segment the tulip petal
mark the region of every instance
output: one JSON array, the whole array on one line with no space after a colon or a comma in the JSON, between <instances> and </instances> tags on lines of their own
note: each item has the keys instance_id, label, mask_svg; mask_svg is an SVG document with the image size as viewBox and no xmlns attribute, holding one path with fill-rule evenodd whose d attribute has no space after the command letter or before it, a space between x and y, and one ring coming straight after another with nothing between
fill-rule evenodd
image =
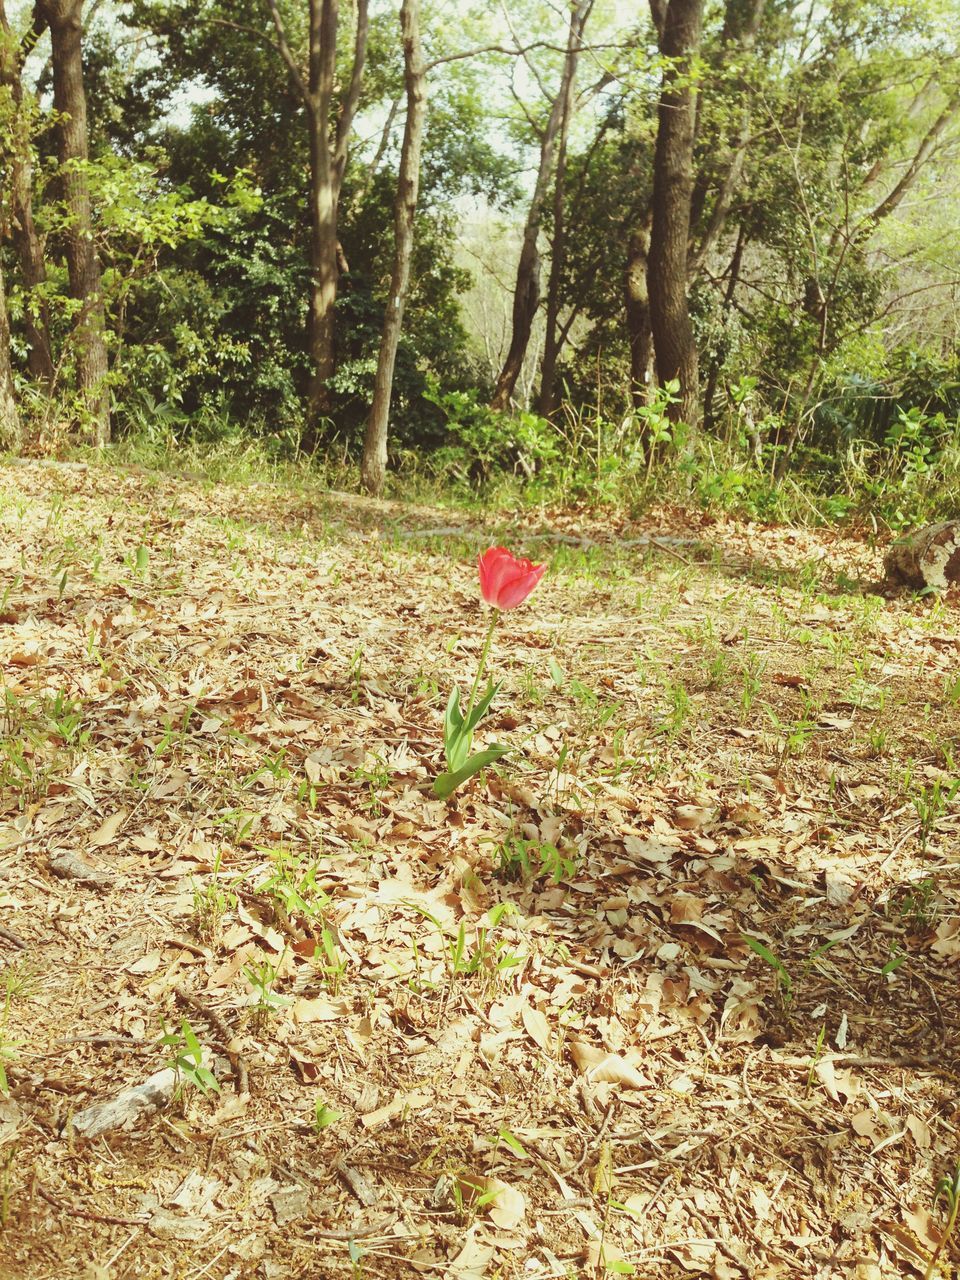
<instances>
[{"instance_id":1,"label":"tulip petal","mask_svg":"<svg viewBox=\"0 0 960 1280\"><path fill-rule=\"evenodd\" d=\"M501 609L515 608L526 598L538 583L546 570L546 565L533 565L529 560L515 557L503 547L491 547L478 558L478 564L481 592L485 600L494 607Z\"/></svg>"},{"instance_id":2,"label":"tulip petal","mask_svg":"<svg viewBox=\"0 0 960 1280\"><path fill-rule=\"evenodd\" d=\"M511 578L503 583L499 594L498 607L502 609L511 609L521 604L533 590L544 574L546 566L540 565L516 574Z\"/></svg>"},{"instance_id":3,"label":"tulip petal","mask_svg":"<svg viewBox=\"0 0 960 1280\"><path fill-rule=\"evenodd\" d=\"M484 599L493 606L497 607L498 596L501 588L504 574L508 572L513 559L512 555L503 547L491 547L478 559L481 589Z\"/></svg>"}]
</instances>

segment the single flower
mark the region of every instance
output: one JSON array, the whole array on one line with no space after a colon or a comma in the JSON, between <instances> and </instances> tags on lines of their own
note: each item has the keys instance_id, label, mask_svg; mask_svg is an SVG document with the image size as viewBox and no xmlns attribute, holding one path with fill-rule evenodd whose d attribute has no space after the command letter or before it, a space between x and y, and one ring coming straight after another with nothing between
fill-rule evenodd
<instances>
[{"instance_id":1,"label":"single flower","mask_svg":"<svg viewBox=\"0 0 960 1280\"><path fill-rule=\"evenodd\" d=\"M546 565L534 565L528 560L515 557L503 547L492 547L477 558L482 596L493 607L476 674L465 711L461 710L459 690L454 685L449 697L444 717L444 747L447 769L438 775L433 784L433 795L438 798L447 798L464 782L482 769L494 763L508 751L504 745L494 743L471 755L474 731L501 687L490 682L481 695L480 690L495 630L502 611L516 607L530 594L545 572Z\"/></svg>"},{"instance_id":2,"label":"single flower","mask_svg":"<svg viewBox=\"0 0 960 1280\"><path fill-rule=\"evenodd\" d=\"M503 547L492 547L478 557L478 566L481 592L485 600L497 610L509 610L521 604L534 589L547 569L545 564L535 565L529 560L515 557Z\"/></svg>"}]
</instances>

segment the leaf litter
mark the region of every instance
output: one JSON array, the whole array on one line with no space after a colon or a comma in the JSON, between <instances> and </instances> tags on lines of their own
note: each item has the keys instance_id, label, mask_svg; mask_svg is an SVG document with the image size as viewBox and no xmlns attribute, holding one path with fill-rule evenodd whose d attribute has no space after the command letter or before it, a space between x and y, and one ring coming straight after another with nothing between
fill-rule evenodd
<instances>
[{"instance_id":1,"label":"leaf litter","mask_svg":"<svg viewBox=\"0 0 960 1280\"><path fill-rule=\"evenodd\" d=\"M0 472L3 710L0 809L0 947L6 991L0 1057L9 1088L0 1103L0 1274L34 1280L61 1275L231 1277L452 1275L789 1277L922 1275L944 1227L933 1189L956 1162L957 890L957 615L938 602L888 599L861 588L879 574L881 550L831 531L787 530L657 511L645 523L586 530L570 514L450 527L438 511L260 486L243 491L121 471L23 464ZM434 800L445 690L474 671L484 624L472 569L477 549L503 539L551 565L536 598L504 620L494 663L503 685L490 732L513 749L448 803ZM185 1022L219 1088L203 1091L172 1065L171 1035ZM663 555L649 535L684 546L683 558Z\"/></svg>"}]
</instances>

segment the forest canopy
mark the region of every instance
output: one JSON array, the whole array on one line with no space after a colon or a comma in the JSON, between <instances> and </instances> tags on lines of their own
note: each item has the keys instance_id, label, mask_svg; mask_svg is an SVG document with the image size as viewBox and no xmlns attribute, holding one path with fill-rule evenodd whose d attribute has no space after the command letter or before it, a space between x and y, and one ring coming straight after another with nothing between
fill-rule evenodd
<instances>
[{"instance_id":1,"label":"forest canopy","mask_svg":"<svg viewBox=\"0 0 960 1280\"><path fill-rule=\"evenodd\" d=\"M957 459L960 208L956 197L960 102L957 4L947 1L652 0L647 8L606 0L503 0L498 5L366 0L40 0L0 6L4 175L0 384L4 438L11 447L51 453L68 440L258 440L273 453L360 463L366 488L379 491L389 468L475 489L498 477L559 499L639 490L664 468L678 470L706 501L775 505L788 477L804 484L828 517L870 507L895 527L950 505Z\"/></svg>"}]
</instances>

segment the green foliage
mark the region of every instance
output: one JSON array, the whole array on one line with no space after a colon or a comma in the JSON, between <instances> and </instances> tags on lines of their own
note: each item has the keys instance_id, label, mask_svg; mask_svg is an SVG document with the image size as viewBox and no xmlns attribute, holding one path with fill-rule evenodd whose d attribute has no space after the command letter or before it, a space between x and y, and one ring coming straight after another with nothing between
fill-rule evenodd
<instances>
[{"instance_id":1,"label":"green foliage","mask_svg":"<svg viewBox=\"0 0 960 1280\"><path fill-rule=\"evenodd\" d=\"M513 837L496 847L495 860L498 873L505 880L519 880L525 883L540 874L548 875L554 885L569 879L576 874L578 859L549 842Z\"/></svg>"},{"instance_id":2,"label":"green foliage","mask_svg":"<svg viewBox=\"0 0 960 1280\"><path fill-rule=\"evenodd\" d=\"M700 90L692 204L690 306L700 359L704 422L698 439L676 420L676 387L651 388L649 404L632 399L623 289L628 247L650 210L656 117L650 97L661 70L649 29L624 39L623 16L611 9L593 14L598 79L578 81L578 108L566 137L564 182L546 194L540 237L542 303L552 287L563 341L557 376L560 405L546 417L530 410L542 322L538 317L515 411L496 414L486 404L506 345L517 238L544 125L563 54L556 11L534 2L512 13L530 76L517 83L515 60L500 52L460 59L463 48L502 41L485 6L425 14L431 68L414 255L391 404L390 455L402 485L434 484L470 500L601 505L634 510L664 495L761 519L863 520L896 530L955 510L960 480L960 361L955 348L956 208L938 198L957 123L952 118L929 155L922 142L949 104L953 27L931 0L829 2L818 12L815 44L800 5L766 6L754 43L740 50L719 8L707 9L697 75ZM89 181L108 321L109 381L116 433L163 461L178 447L214 449L275 461L296 457L303 436L310 364L304 347L309 280L308 129L266 7L254 0L135 0L118 19L97 17L85 32L84 67L90 123ZM403 115L403 70L394 12L374 10L358 117L337 216L344 261L335 316L337 359L327 416L309 435L317 466L350 476L369 409L393 255L393 203ZM84 412L76 384L76 331L84 310L71 296L64 252L69 228L46 86L29 83L21 103L0 94L0 131L10 153L33 159L35 215L46 253L46 281L27 292L6 253L14 370L31 439L52 452ZM57 368L53 400L27 375L26 315L48 318ZM285 0L279 6L295 58L306 54L305 9ZM342 92L352 58L350 13L342 9L336 96ZM906 174L916 198L883 203Z\"/></svg>"},{"instance_id":3,"label":"green foliage","mask_svg":"<svg viewBox=\"0 0 960 1280\"><path fill-rule=\"evenodd\" d=\"M323 1099L318 1097L315 1102L312 1124L315 1133L319 1134L325 1129L336 1123L343 1116L343 1112L329 1106Z\"/></svg>"},{"instance_id":4,"label":"green foliage","mask_svg":"<svg viewBox=\"0 0 960 1280\"><path fill-rule=\"evenodd\" d=\"M168 1064L175 1072L177 1077L177 1093L181 1094L184 1088L189 1085L205 1095L211 1092L220 1092L220 1086L214 1075L203 1063L204 1051L189 1021L184 1018L179 1029L169 1030L164 1022L164 1034L160 1039L161 1044L172 1049Z\"/></svg>"},{"instance_id":5,"label":"green foliage","mask_svg":"<svg viewBox=\"0 0 960 1280\"><path fill-rule=\"evenodd\" d=\"M759 957L769 966L774 973L778 991L786 1004L791 1000L793 991L793 981L787 969L774 952L758 939L749 935L741 935L743 942Z\"/></svg>"},{"instance_id":6,"label":"green foliage","mask_svg":"<svg viewBox=\"0 0 960 1280\"><path fill-rule=\"evenodd\" d=\"M450 443L443 445L431 455L430 468L436 476L463 487L476 487L496 476L509 473L531 477L540 469L550 467L559 457L559 442L556 431L550 423L532 413L505 414L491 409L482 402L477 389L441 391L433 379L424 391L424 398L441 410L446 420Z\"/></svg>"}]
</instances>

